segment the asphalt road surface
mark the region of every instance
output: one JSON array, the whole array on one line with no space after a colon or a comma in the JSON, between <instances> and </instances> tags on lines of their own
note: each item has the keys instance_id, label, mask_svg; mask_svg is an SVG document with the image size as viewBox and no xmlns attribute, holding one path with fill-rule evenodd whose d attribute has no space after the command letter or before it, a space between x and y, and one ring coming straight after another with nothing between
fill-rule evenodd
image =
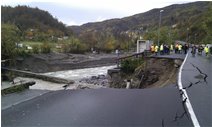
<instances>
[{"instance_id":1,"label":"asphalt road surface","mask_svg":"<svg viewBox=\"0 0 212 127\"><path fill-rule=\"evenodd\" d=\"M103 89L71 90L63 90L51 92L38 97L20 104L13 106L2 111L2 127L9 126L163 126L192 126L192 123L182 102L180 94L176 85L172 85L164 88L146 89Z\"/></svg>"},{"instance_id":2,"label":"asphalt road surface","mask_svg":"<svg viewBox=\"0 0 212 127\"><path fill-rule=\"evenodd\" d=\"M185 63L183 67L182 74L182 82L183 88L187 91L188 97L190 101L193 108L193 110L199 123L199 125L204 127L206 126L211 127L212 125L212 77L212 57L210 56L205 56L205 54L193 56L189 53Z\"/></svg>"},{"instance_id":3,"label":"asphalt road surface","mask_svg":"<svg viewBox=\"0 0 212 127\"><path fill-rule=\"evenodd\" d=\"M11 126L77 126L142 126L159 126L163 127L168 126L193 126L193 121L185 104L186 102L182 100L182 94L176 86L178 85L171 85L164 88L142 89L102 89L70 90L62 90L50 92L25 102L18 104L6 109L2 110L2 127ZM184 90L186 90L190 101L200 126L212 126L212 109L211 111L212 93L211 89L212 81L212 63L211 56L206 57L205 55L192 57L189 53L182 70L182 83Z\"/></svg>"},{"instance_id":4,"label":"asphalt road surface","mask_svg":"<svg viewBox=\"0 0 212 127\"><path fill-rule=\"evenodd\" d=\"M182 53L180 54L176 54L172 52L170 55L160 55L160 53L159 53L156 55L154 54L149 57L152 58L161 58L174 59L180 59L184 60L184 59L186 55L187 54Z\"/></svg>"}]
</instances>

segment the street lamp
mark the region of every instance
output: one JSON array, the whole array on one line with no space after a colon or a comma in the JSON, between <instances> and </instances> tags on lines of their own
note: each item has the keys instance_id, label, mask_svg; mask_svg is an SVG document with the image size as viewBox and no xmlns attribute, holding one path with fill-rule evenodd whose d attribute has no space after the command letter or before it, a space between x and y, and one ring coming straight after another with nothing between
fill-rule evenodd
<instances>
[{"instance_id":1,"label":"street lamp","mask_svg":"<svg viewBox=\"0 0 212 127\"><path fill-rule=\"evenodd\" d=\"M161 19L161 15L164 10L160 10L159 21L158 36L158 47L159 45L159 39L160 31Z\"/></svg>"},{"instance_id":2,"label":"street lamp","mask_svg":"<svg viewBox=\"0 0 212 127\"><path fill-rule=\"evenodd\" d=\"M187 34L186 41L188 44L188 38L189 40L188 36L189 28L187 28Z\"/></svg>"}]
</instances>

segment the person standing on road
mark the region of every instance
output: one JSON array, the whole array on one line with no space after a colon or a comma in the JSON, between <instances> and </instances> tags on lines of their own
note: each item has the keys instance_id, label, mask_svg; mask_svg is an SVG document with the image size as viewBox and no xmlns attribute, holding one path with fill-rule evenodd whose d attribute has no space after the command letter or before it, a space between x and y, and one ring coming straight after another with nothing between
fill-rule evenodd
<instances>
[{"instance_id":1,"label":"person standing on road","mask_svg":"<svg viewBox=\"0 0 212 127\"><path fill-rule=\"evenodd\" d=\"M119 63L120 65L119 61L120 63L119 58L119 49L116 49L115 52L117 56L117 68L119 68Z\"/></svg>"},{"instance_id":2,"label":"person standing on road","mask_svg":"<svg viewBox=\"0 0 212 127\"><path fill-rule=\"evenodd\" d=\"M179 53L178 52L178 45L179 47L178 42L175 46L175 54Z\"/></svg>"},{"instance_id":3,"label":"person standing on road","mask_svg":"<svg viewBox=\"0 0 212 127\"><path fill-rule=\"evenodd\" d=\"M152 55L154 53L155 49L154 45L152 43L150 50L151 48Z\"/></svg>"},{"instance_id":4,"label":"person standing on road","mask_svg":"<svg viewBox=\"0 0 212 127\"><path fill-rule=\"evenodd\" d=\"M180 55L182 52L182 44L179 44L178 47L178 51Z\"/></svg>"},{"instance_id":5,"label":"person standing on road","mask_svg":"<svg viewBox=\"0 0 212 127\"><path fill-rule=\"evenodd\" d=\"M191 54L192 52L192 56L195 56L196 52L196 46L194 44L192 47Z\"/></svg>"},{"instance_id":6,"label":"person standing on road","mask_svg":"<svg viewBox=\"0 0 212 127\"><path fill-rule=\"evenodd\" d=\"M187 44L184 44L184 49L183 47L184 53L185 54L187 54L188 46Z\"/></svg>"},{"instance_id":7,"label":"person standing on road","mask_svg":"<svg viewBox=\"0 0 212 127\"><path fill-rule=\"evenodd\" d=\"M202 53L203 49L204 49L202 45L199 45L198 50L198 54L201 55L202 55Z\"/></svg>"},{"instance_id":8,"label":"person standing on road","mask_svg":"<svg viewBox=\"0 0 212 127\"><path fill-rule=\"evenodd\" d=\"M154 51L155 51L155 55L157 55L158 51L158 47L159 48L156 44Z\"/></svg>"},{"instance_id":9,"label":"person standing on road","mask_svg":"<svg viewBox=\"0 0 212 127\"><path fill-rule=\"evenodd\" d=\"M208 57L209 50L208 46L206 46L204 50L205 50L206 57L207 55Z\"/></svg>"},{"instance_id":10,"label":"person standing on road","mask_svg":"<svg viewBox=\"0 0 212 127\"><path fill-rule=\"evenodd\" d=\"M172 53L174 49L173 45L171 43L170 48L170 53Z\"/></svg>"},{"instance_id":11,"label":"person standing on road","mask_svg":"<svg viewBox=\"0 0 212 127\"><path fill-rule=\"evenodd\" d=\"M160 55L164 55L163 54L164 47L162 43L160 46Z\"/></svg>"}]
</instances>

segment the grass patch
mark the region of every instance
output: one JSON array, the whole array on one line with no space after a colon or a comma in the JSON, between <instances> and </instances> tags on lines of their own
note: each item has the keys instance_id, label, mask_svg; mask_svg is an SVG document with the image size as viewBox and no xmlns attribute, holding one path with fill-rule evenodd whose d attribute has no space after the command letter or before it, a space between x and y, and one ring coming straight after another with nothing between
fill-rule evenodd
<instances>
[{"instance_id":1,"label":"grass patch","mask_svg":"<svg viewBox=\"0 0 212 127\"><path fill-rule=\"evenodd\" d=\"M127 74L130 74L134 72L136 68L143 64L144 62L145 61L141 58L133 59L135 58L130 58L123 60L121 63L121 71Z\"/></svg>"}]
</instances>

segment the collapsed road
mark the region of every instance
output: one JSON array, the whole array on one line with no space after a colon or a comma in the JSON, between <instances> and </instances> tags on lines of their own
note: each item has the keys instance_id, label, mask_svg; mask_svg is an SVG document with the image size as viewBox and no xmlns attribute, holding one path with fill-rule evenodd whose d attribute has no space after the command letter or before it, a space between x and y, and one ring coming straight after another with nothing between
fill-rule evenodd
<instances>
[{"instance_id":1,"label":"collapsed road","mask_svg":"<svg viewBox=\"0 0 212 127\"><path fill-rule=\"evenodd\" d=\"M172 85L162 88L140 89L97 89L75 90L65 90L53 91L33 99L13 106L2 111L2 126L163 126L212 126L211 118L211 85L212 81L211 68L211 57L199 56L193 57L189 54L188 54L183 64L182 64L178 79L178 85L182 83L182 86ZM188 102L192 108L192 112L189 106L188 108Z\"/></svg>"},{"instance_id":2,"label":"collapsed road","mask_svg":"<svg viewBox=\"0 0 212 127\"><path fill-rule=\"evenodd\" d=\"M201 55L196 55L194 58L191 54L187 54L187 56L184 65L182 65L181 80L181 86L179 86L179 89L182 90L182 95L185 100L186 98L186 104L189 106L187 107L193 122L194 126L212 126L212 86L211 88L212 82L212 60L211 56L205 56L205 54ZM178 85L180 84L179 82ZM189 105L190 102L190 107Z\"/></svg>"}]
</instances>

